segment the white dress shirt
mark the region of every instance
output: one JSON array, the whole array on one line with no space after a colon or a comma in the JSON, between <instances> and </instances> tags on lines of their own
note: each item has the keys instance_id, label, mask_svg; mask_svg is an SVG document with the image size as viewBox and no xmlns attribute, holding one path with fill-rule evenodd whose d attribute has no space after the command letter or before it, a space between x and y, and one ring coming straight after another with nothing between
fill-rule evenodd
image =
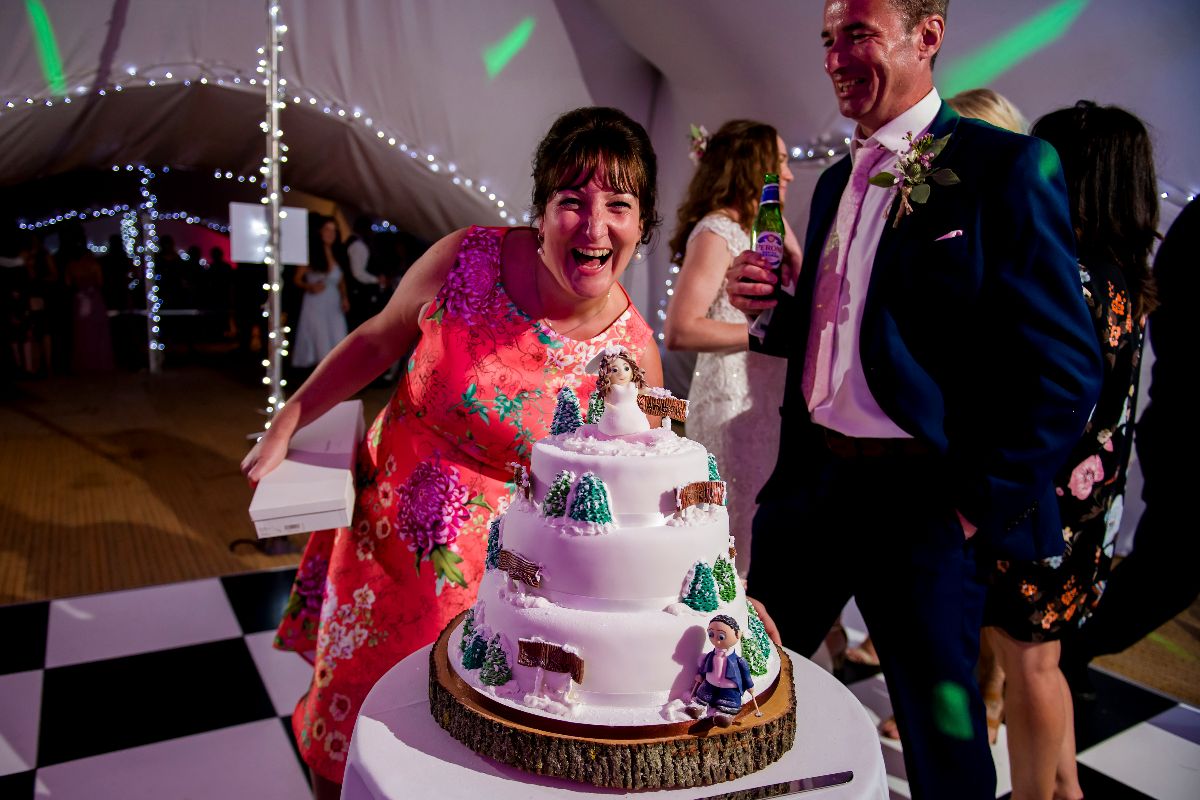
<instances>
[{"instance_id":1,"label":"white dress shirt","mask_svg":"<svg viewBox=\"0 0 1200 800\"><path fill-rule=\"evenodd\" d=\"M853 437L870 438L912 438L884 413L869 390L860 356L860 330L867 292L880 239L886 225L892 224L890 209L897 189L867 186L858 220L850 235L840 304L848 313L839 314L833 346L830 394L811 410L812 420L817 424ZM914 141L927 131L940 109L941 99L934 88L921 100L864 140L855 139L851 145L851 156L855 161L869 155L871 150L882 147L895 156L884 157L876 171L896 172L895 161L910 148L904 136L911 131Z\"/></svg>"}]
</instances>

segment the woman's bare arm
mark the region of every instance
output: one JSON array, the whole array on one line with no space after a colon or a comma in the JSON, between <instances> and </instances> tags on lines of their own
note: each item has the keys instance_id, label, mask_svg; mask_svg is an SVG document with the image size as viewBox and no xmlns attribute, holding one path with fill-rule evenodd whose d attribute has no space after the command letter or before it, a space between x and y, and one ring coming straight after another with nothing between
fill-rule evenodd
<instances>
[{"instance_id":1,"label":"woman's bare arm","mask_svg":"<svg viewBox=\"0 0 1200 800\"><path fill-rule=\"evenodd\" d=\"M277 413L268 432L242 461L241 470L253 484L277 466L286 455L288 442L295 430L319 417L338 403L358 392L409 351L419 335L419 322L422 309L436 296L454 263L467 231L463 229L445 237L430 248L405 274L385 308L353 331L324 358L308 379Z\"/></svg>"}]
</instances>

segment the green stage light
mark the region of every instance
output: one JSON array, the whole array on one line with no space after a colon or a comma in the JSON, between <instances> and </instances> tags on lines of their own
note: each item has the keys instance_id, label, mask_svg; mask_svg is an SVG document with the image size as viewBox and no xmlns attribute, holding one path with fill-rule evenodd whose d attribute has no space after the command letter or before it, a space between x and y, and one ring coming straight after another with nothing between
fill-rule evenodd
<instances>
[{"instance_id":1,"label":"green stage light","mask_svg":"<svg viewBox=\"0 0 1200 800\"><path fill-rule=\"evenodd\" d=\"M1061 38L1092 0L1060 0L1048 8L1023 22L972 53L957 60L947 68L943 79L938 81L940 93L948 97L965 90L984 87L1025 59Z\"/></svg>"},{"instance_id":2,"label":"green stage light","mask_svg":"<svg viewBox=\"0 0 1200 800\"><path fill-rule=\"evenodd\" d=\"M527 16L499 41L484 48L482 56L489 79L494 79L525 46L529 41L535 26L535 19Z\"/></svg>"},{"instance_id":3,"label":"green stage light","mask_svg":"<svg viewBox=\"0 0 1200 800\"><path fill-rule=\"evenodd\" d=\"M50 91L55 94L66 94L66 83L62 63L52 25L42 0L26 0L25 5L35 39L41 67Z\"/></svg>"}]
</instances>

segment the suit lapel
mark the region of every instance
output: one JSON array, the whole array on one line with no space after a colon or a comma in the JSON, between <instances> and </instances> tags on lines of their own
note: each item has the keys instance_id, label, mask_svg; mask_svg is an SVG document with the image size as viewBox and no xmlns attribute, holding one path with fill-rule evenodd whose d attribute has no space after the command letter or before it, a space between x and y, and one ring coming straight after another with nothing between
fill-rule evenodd
<instances>
[{"instance_id":1,"label":"suit lapel","mask_svg":"<svg viewBox=\"0 0 1200 800\"><path fill-rule=\"evenodd\" d=\"M880 278L897 258L904 256L912 244L908 235L910 229L911 215L901 220L899 226L893 227L892 222L899 204L899 192L889 206L888 221L882 233L873 264L865 313L870 311L878 288L883 282ZM944 102L943 102L928 131L936 139L953 133L961 116ZM952 135L946 146L934 161L934 167L944 166L952 160L953 152L957 144L957 138ZM922 206L915 204L913 213L920 213Z\"/></svg>"}]
</instances>

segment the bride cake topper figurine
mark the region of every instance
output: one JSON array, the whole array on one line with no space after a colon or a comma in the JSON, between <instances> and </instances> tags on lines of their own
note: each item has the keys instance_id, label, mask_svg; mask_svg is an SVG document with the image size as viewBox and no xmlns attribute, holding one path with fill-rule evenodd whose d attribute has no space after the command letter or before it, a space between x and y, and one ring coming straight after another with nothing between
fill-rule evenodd
<instances>
[{"instance_id":1,"label":"bride cake topper figurine","mask_svg":"<svg viewBox=\"0 0 1200 800\"><path fill-rule=\"evenodd\" d=\"M604 402L604 412L597 424L598 431L608 436L622 436L641 433L650 430L650 424L638 401L639 395L646 387L644 372L626 349L618 345L607 345L588 365L588 371L595 369L599 372L596 387Z\"/></svg>"}]
</instances>

